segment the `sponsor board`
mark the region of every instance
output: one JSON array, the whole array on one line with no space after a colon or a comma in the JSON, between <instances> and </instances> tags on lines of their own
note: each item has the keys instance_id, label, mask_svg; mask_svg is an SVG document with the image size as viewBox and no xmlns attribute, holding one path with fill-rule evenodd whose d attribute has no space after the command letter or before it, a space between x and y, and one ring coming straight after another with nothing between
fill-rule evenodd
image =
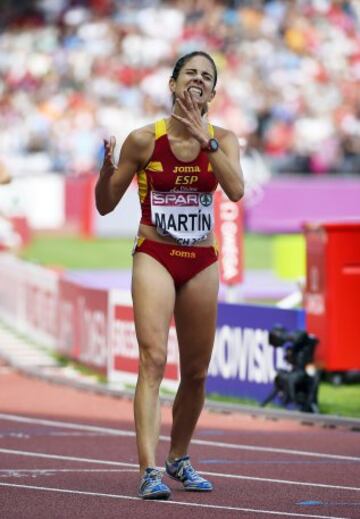
<instances>
[{"instance_id":1,"label":"sponsor board","mask_svg":"<svg viewBox=\"0 0 360 519\"><path fill-rule=\"evenodd\" d=\"M219 303L218 310L218 319L216 337L207 380L207 393L215 393L220 395L254 399L261 401L269 394L273 386L273 382L277 368L289 369L283 358L283 348L273 348L268 341L268 332L274 324L280 323L290 330L304 329L305 315L302 310L289 310L251 305L239 305Z\"/></svg>"},{"instance_id":2,"label":"sponsor board","mask_svg":"<svg viewBox=\"0 0 360 519\"><path fill-rule=\"evenodd\" d=\"M113 382L120 382L134 384L137 378L139 362L139 351L135 328L133 311L130 298L125 294L115 290L110 292L109 317L109 337L110 351L108 371L109 380ZM167 387L172 390L177 388L179 377L178 346L174 323L172 323L169 330L167 361L162 387Z\"/></svg>"},{"instance_id":3,"label":"sponsor board","mask_svg":"<svg viewBox=\"0 0 360 519\"><path fill-rule=\"evenodd\" d=\"M283 350L279 348L275 349L268 342L268 332L274 324L281 323L290 330L304 328L304 312L300 310L289 310L251 305L239 305L219 303L216 338L207 381L207 393L216 393L220 395L254 399L261 402L271 391L276 370L280 368L289 369L283 357ZM109 313L109 337L111 349L109 371L109 379L113 382L135 384L138 370L138 347L135 330L134 319L130 298L124 299L116 295L116 291L112 291L112 295ZM170 329L168 348L168 361L163 385L173 389L177 387L179 376L178 351L175 328L173 324Z\"/></svg>"},{"instance_id":4,"label":"sponsor board","mask_svg":"<svg viewBox=\"0 0 360 519\"><path fill-rule=\"evenodd\" d=\"M108 291L100 289L86 287L67 280L61 280L59 294L59 316L58 339L58 350L65 355L71 358L101 371L106 371L108 360Z\"/></svg>"},{"instance_id":5,"label":"sponsor board","mask_svg":"<svg viewBox=\"0 0 360 519\"><path fill-rule=\"evenodd\" d=\"M5 254L0 256L0 317L20 331L48 346L52 345L65 355L102 371L107 369L109 381L135 384L138 370L138 348L130 293L89 288L60 278L59 274L18 260ZM274 324L280 323L290 330L305 329L305 312L301 310L291 310L262 306L219 303L216 337L207 380L207 393L253 399L261 401L271 392L276 369L285 367L282 349L270 346L268 342L268 332ZM163 386L172 390L176 389L179 381L178 347L174 323L172 322L169 335L167 364Z\"/></svg>"},{"instance_id":6,"label":"sponsor board","mask_svg":"<svg viewBox=\"0 0 360 519\"><path fill-rule=\"evenodd\" d=\"M58 305L59 274L49 269L23 261L9 254L1 254L0 261L0 316L11 326L15 326L17 330L25 334L34 340L47 347L55 347L56 343L58 316Z\"/></svg>"},{"instance_id":7,"label":"sponsor board","mask_svg":"<svg viewBox=\"0 0 360 519\"><path fill-rule=\"evenodd\" d=\"M219 245L219 257L220 281L226 285L234 285L242 282L243 278L243 206L241 202L235 203L229 200L222 190L218 190L215 194L215 232Z\"/></svg>"},{"instance_id":8,"label":"sponsor board","mask_svg":"<svg viewBox=\"0 0 360 519\"><path fill-rule=\"evenodd\" d=\"M0 253L0 316L9 325L19 327L23 324L21 321L21 316L22 306L21 302L22 294L22 281L24 277L23 273L24 269L24 263L19 260L9 253Z\"/></svg>"}]
</instances>

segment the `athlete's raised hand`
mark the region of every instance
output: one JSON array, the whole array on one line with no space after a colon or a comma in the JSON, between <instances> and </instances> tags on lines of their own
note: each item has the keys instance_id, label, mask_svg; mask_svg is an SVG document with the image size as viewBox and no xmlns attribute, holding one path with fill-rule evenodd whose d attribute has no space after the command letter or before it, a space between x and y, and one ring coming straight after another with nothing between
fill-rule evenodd
<instances>
[{"instance_id":1,"label":"athlete's raised hand","mask_svg":"<svg viewBox=\"0 0 360 519\"><path fill-rule=\"evenodd\" d=\"M116 143L116 140L114 136L111 136L109 140L104 139L104 156L102 165L100 171L100 177L108 177L112 176L115 172L116 168L114 157L114 151Z\"/></svg>"},{"instance_id":2,"label":"athlete's raised hand","mask_svg":"<svg viewBox=\"0 0 360 519\"><path fill-rule=\"evenodd\" d=\"M179 107L182 115L172 112L171 116L178 121L184 124L189 132L202 146L206 146L209 138L208 129L207 118L201 114L200 106L191 92L185 90L183 98L177 97L174 105Z\"/></svg>"}]
</instances>

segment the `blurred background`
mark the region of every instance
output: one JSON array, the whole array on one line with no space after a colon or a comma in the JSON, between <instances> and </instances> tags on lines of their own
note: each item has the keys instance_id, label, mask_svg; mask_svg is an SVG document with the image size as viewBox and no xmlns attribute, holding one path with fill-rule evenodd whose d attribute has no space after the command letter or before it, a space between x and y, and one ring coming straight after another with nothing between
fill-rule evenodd
<instances>
[{"instance_id":1,"label":"blurred background","mask_svg":"<svg viewBox=\"0 0 360 519\"><path fill-rule=\"evenodd\" d=\"M323 221L356 221L346 247L350 255L359 250L360 190L360 3L355 0L187 0L171 1L149 0L1 0L0 5L0 223L0 248L35 263L51 266L72 280L103 289L129 287L132 243L140 214L136 188L133 184L118 208L110 215L100 218L94 208L93 192L103 152L102 138L116 135L118 150L129 131L168 115L172 104L167 84L174 64L181 55L199 49L212 54L219 71L217 94L210 106L210 122L233 130L243 145L241 160L246 182L246 191L238 222L239 232L230 246L237 266L237 300L249 303L280 305L289 308L304 309L303 291L306 280L306 241L303 230ZM338 370L360 369L351 352L348 364L337 365ZM316 315L323 302L321 293L308 307ZM343 296L353 311L358 292L353 291L351 297ZM346 272L353 277L351 288L359 282L356 268ZM324 318L340 323L340 318L325 312ZM354 345L355 329L347 342ZM3 262L4 281L9 278ZM336 241L335 249L346 249ZM323 231L333 233L333 227Z\"/></svg>"},{"instance_id":2,"label":"blurred background","mask_svg":"<svg viewBox=\"0 0 360 519\"><path fill-rule=\"evenodd\" d=\"M306 175L343 175L360 173L359 85L360 73L360 4L355 1L301 0L297 1L193 0L169 1L143 0L22 0L15 2L3 0L1 4L0 73L0 159L14 176L54 172L64 175L94 172L98 167L103 137L113 133L120 142L133 129L168 113L170 106L168 79L174 63L180 55L198 49L211 53L218 65L220 78L217 95L211 107L211 117L214 123L230 128L260 153L272 174L295 173Z\"/></svg>"}]
</instances>

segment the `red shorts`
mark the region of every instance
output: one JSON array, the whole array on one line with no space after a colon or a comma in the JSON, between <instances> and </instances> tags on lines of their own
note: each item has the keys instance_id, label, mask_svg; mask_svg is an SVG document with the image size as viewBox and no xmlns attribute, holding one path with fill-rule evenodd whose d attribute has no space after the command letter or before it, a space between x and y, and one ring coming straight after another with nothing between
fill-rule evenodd
<instances>
[{"instance_id":1,"label":"red shorts","mask_svg":"<svg viewBox=\"0 0 360 519\"><path fill-rule=\"evenodd\" d=\"M141 252L149 255L155 259L166 268L172 277L176 288L178 288L192 278L201 271L217 261L218 257L217 249L213 246L208 246L204 247L184 246L161 243L143 238L139 238L133 252Z\"/></svg>"}]
</instances>

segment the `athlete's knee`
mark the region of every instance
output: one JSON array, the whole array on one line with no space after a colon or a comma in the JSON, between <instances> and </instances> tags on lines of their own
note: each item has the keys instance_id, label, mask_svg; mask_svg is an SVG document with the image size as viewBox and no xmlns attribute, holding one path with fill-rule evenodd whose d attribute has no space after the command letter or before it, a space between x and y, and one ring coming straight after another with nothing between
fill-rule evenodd
<instances>
[{"instance_id":1,"label":"athlete's knee","mask_svg":"<svg viewBox=\"0 0 360 519\"><path fill-rule=\"evenodd\" d=\"M139 358L140 364L140 371L142 375L154 380L161 380L164 374L166 363L166 353L154 349L150 347L140 347L140 354Z\"/></svg>"},{"instance_id":2,"label":"athlete's knee","mask_svg":"<svg viewBox=\"0 0 360 519\"><path fill-rule=\"evenodd\" d=\"M205 367L196 366L192 367L188 367L181 371L181 380L187 384L191 384L193 386L204 386L206 381L208 370L207 366Z\"/></svg>"}]
</instances>

